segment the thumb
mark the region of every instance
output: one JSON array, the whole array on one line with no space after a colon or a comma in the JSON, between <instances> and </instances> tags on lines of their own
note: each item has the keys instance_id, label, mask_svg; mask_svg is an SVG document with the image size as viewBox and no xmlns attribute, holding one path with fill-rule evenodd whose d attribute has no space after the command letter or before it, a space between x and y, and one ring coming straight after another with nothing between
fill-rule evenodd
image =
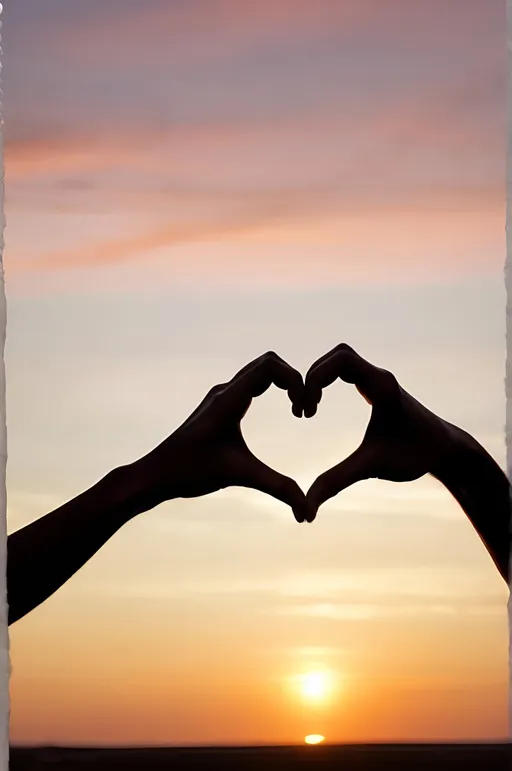
<instances>
[{"instance_id":1,"label":"thumb","mask_svg":"<svg viewBox=\"0 0 512 771\"><path fill-rule=\"evenodd\" d=\"M311 506L308 502L304 493L293 479L277 472L255 456L247 449L238 459L236 473L236 483L241 486L257 490L269 495L291 507L295 518L299 522L312 521L315 513Z\"/></svg>"},{"instance_id":2,"label":"thumb","mask_svg":"<svg viewBox=\"0 0 512 771\"><path fill-rule=\"evenodd\" d=\"M356 483L372 477L370 456L360 447L346 459L317 477L315 481L308 491L306 497L314 519L320 506L328 500L334 497L342 491Z\"/></svg>"}]
</instances>

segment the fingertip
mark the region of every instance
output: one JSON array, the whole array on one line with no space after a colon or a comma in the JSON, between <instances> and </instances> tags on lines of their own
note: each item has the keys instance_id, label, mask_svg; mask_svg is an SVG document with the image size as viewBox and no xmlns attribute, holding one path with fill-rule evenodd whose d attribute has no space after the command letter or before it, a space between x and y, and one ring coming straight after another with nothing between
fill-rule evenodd
<instances>
[{"instance_id":1,"label":"fingertip","mask_svg":"<svg viewBox=\"0 0 512 771\"><path fill-rule=\"evenodd\" d=\"M295 518L298 523L302 523L306 522L309 523L313 522L316 516L318 507L316 503L311 503L306 500L299 505L294 506L292 510Z\"/></svg>"},{"instance_id":2,"label":"fingertip","mask_svg":"<svg viewBox=\"0 0 512 771\"><path fill-rule=\"evenodd\" d=\"M306 418L310 418L314 416L317 412L318 406L320 402L322 397L322 393L321 389L311 388L306 388L306 392L304 404L304 415Z\"/></svg>"},{"instance_id":3,"label":"fingertip","mask_svg":"<svg viewBox=\"0 0 512 771\"><path fill-rule=\"evenodd\" d=\"M304 417L303 416L303 407L297 404L292 404L292 413L295 417L300 418Z\"/></svg>"},{"instance_id":4,"label":"fingertip","mask_svg":"<svg viewBox=\"0 0 512 771\"><path fill-rule=\"evenodd\" d=\"M304 409L304 417L307 418L311 418L316 414L317 410L317 405L312 403L313 404L308 404Z\"/></svg>"},{"instance_id":5,"label":"fingertip","mask_svg":"<svg viewBox=\"0 0 512 771\"><path fill-rule=\"evenodd\" d=\"M318 510L317 508L313 508L309 513L306 519L307 523L313 523L316 518Z\"/></svg>"}]
</instances>

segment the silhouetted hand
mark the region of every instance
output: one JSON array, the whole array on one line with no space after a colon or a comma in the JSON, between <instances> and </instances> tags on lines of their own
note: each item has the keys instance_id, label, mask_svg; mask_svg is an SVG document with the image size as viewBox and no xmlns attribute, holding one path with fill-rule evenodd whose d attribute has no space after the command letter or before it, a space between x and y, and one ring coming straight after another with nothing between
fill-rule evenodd
<instances>
[{"instance_id":1,"label":"silhouetted hand","mask_svg":"<svg viewBox=\"0 0 512 771\"><path fill-rule=\"evenodd\" d=\"M510 538L510 486L507 478L489 454L471 435L434 414L401 388L394 375L369 363L346 344L341 344L313 364L306 375L304 417L312 417L316 412L324 389L338 379L353 384L372 407L371 417L361 445L347 458L319 476L306 494L315 515L320 505L355 483L371 478L399 482L413 481L429 473L441 481L458 501L482 539L502 576L508 581Z\"/></svg>"},{"instance_id":2,"label":"silhouetted hand","mask_svg":"<svg viewBox=\"0 0 512 771\"><path fill-rule=\"evenodd\" d=\"M58 508L10 535L8 539L7 584L10 624L21 618L47 599L75 573L128 521L166 500L201 496L229 486L242 486L262 491L289 505L298 521L311 518L311 508L304 494L293 480L268 467L251 453L242 435L240 424L254 397L261 395L273 384L288 391L294 416L302 417L304 385L302 376L274 353L268 353L244 367L230 382L214 387L187 421L153 451L131 464L114 469L95 485Z\"/></svg>"},{"instance_id":3,"label":"silhouetted hand","mask_svg":"<svg viewBox=\"0 0 512 771\"><path fill-rule=\"evenodd\" d=\"M430 472L443 456L449 453L455 439L455 432L459 437L462 432L433 414L400 387L394 375L369 363L360 356L348 345L341 344L313 364L306 375L306 398L305 417L311 417L315 414L322 395L322 390L338 379L353 384L372 407L371 417L361 445L351 456L319 476L308 492L308 499L317 507L349 486L364 479L375 478L398 482L412 481Z\"/></svg>"},{"instance_id":4,"label":"silhouetted hand","mask_svg":"<svg viewBox=\"0 0 512 771\"><path fill-rule=\"evenodd\" d=\"M258 459L249 449L243 437L240 424L254 397L260 396L273 384L288 392L294 416L301 417L304 393L304 383L301 374L273 352L265 354L246 366L227 383L214 387L183 425L143 460L147 475L148 489L162 500L178 497L187 498L200 496L231 486L251 488L268 494L290 506L299 523L310 518L310 508L303 493L295 481L277 472Z\"/></svg>"}]
</instances>

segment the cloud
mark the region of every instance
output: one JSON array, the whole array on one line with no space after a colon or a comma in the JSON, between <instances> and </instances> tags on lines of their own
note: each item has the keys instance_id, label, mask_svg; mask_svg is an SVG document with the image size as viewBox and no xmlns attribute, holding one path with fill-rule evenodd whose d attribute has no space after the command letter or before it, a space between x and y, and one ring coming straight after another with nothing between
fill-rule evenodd
<instances>
[{"instance_id":1,"label":"cloud","mask_svg":"<svg viewBox=\"0 0 512 771\"><path fill-rule=\"evenodd\" d=\"M56 49L70 61L87 58L93 66L101 67L103 58L111 55L113 38L123 48L133 50L133 45L139 47L142 40L152 40L152 45L183 48L192 40L196 45L195 56L203 56L213 53L228 55L235 49L242 50L264 39L286 40L323 35L334 25L348 36L359 26L372 18L372 3L361 0L334 4L326 0L317 0L313 7L310 0L266 0L246 2L242 8L235 0L202 0L176 4L150 0L143 5L125 1L122 6L112 2L110 6L92 4L90 13L83 15L78 25L73 14L63 14L56 20L54 42ZM89 43L92 37L95 41L94 54Z\"/></svg>"},{"instance_id":2,"label":"cloud","mask_svg":"<svg viewBox=\"0 0 512 771\"><path fill-rule=\"evenodd\" d=\"M333 3L327 0L250 0L241 6L236 0L191 0L186 3L171 3L160 0L146 0L143 6L133 0L112 0L106 5L96 0L90 0L84 8L73 8L63 0L56 0L42 17L37 5L29 1L25 4L26 10L6 8L6 14L12 15L12 26L21 27L22 20L27 34L33 17L32 28L54 32L54 44L70 58L85 55L100 67L104 56L111 55L113 42L123 44L132 51L140 47L141 40L152 40L152 46L164 44L168 47L187 44L192 39L198 43L198 56L205 50L230 51L234 45L246 50L251 43L276 39L280 42L327 35L334 30L348 42L356 35L378 36L402 42L408 33L428 45L434 35L439 43L462 44L478 30L474 44L488 45L492 34L500 31L502 11L498 3L489 2L484 5L478 0L445 0L441 7L413 1L405 5L399 0L386 0L385 5L375 0L345 0L341 3ZM92 38L96 46L89 46Z\"/></svg>"},{"instance_id":3,"label":"cloud","mask_svg":"<svg viewBox=\"0 0 512 771\"><path fill-rule=\"evenodd\" d=\"M431 616L503 616L506 611L503 602L499 605L477 604L459 606L445 603L441 600L439 604L430 602L419 602L415 604L406 605L385 603L370 603L357 605L340 603L318 603L279 608L278 614L283 615L301 616L326 619L336 621L352 621L356 622L390 618L414 617L423 618Z\"/></svg>"},{"instance_id":4,"label":"cloud","mask_svg":"<svg viewBox=\"0 0 512 771\"><path fill-rule=\"evenodd\" d=\"M78 596L94 596L98 594L108 597L174 602L182 605L233 603L258 609L264 614L298 616L336 620L358 621L382 618L439 615L445 616L506 615L506 593L479 588L477 578L469 576L469 571L460 568L442 569L431 567L427 569L400 568L346 570L342 569L326 571L310 569L307 573L285 571L270 576L242 575L230 580L211 576L207 579L183 576L172 581L139 579L135 582L111 580L100 585L91 581L75 582L74 594Z\"/></svg>"},{"instance_id":5,"label":"cloud","mask_svg":"<svg viewBox=\"0 0 512 771\"><path fill-rule=\"evenodd\" d=\"M15 289L28 279L51 282L52 275L59 279L66 276L66 290L83 287L88 272L95 286L98 281L94 269L103 271L103 287L128 288L148 283L175 289L238 289L319 288L350 283L379 284L408 282L450 280L464 276L498 273L502 268L504 248L501 209L481 209L477 230L468 231L468 217L473 209L439 213L393 210L349 216L346 211L322 217L317 211L321 207L318 199L309 206L296 203L293 215L273 202L235 207L230 213L192 221L151 227L144 232L98 241L83 237L84 244L28 256L16 254L15 247L7 248L5 262L9 283Z\"/></svg>"},{"instance_id":6,"label":"cloud","mask_svg":"<svg viewBox=\"0 0 512 771\"><path fill-rule=\"evenodd\" d=\"M349 121L318 119L273 124L220 124L175 127L171 132L128 133L116 139L115 134L93 137L22 138L6 145L6 174L11 186L12 207L21 213L22 207L53 206L55 213L70 206L83 213L83 236L78 229L73 241L62 238L62 248L44 249L44 233L40 233L30 252L20 254L14 229L5 256L11 277L123 265L143 260L150 271L153 257L161 258L156 272L165 280L192 285L202 281L238 286L253 282L267 284L270 270L274 284L323 285L333 280L381 280L392 271L408 280L459 272L466 273L502 269L504 194L499 148L485 143L489 133L485 126L476 126L451 113L449 93L440 99ZM102 237L103 212L115 213L123 227ZM62 184L63 179L80 179L79 190ZM123 215L127 211L137 212L139 224ZM468 230L468 215L478 212L479 217ZM342 129L348 141L339 140Z\"/></svg>"},{"instance_id":7,"label":"cloud","mask_svg":"<svg viewBox=\"0 0 512 771\"><path fill-rule=\"evenodd\" d=\"M98 137L59 127L46 126L27 132L16 133L5 141L4 156L7 184L25 180L32 180L49 175L71 175L75 176L126 166L137 167L137 158L141 156L140 147L138 153L134 153L134 138L119 136Z\"/></svg>"},{"instance_id":8,"label":"cloud","mask_svg":"<svg viewBox=\"0 0 512 771\"><path fill-rule=\"evenodd\" d=\"M55 105L49 112L36 110L27 95L34 90L28 70L24 76L25 91L8 129L6 148L7 205L10 231L6 249L7 276L14 291L95 286L130 288L145 280L168 286L299 287L358 282L414 281L499 271L503 260L504 152L498 141L504 119L504 76L491 44L497 14L468 1L460 18L460 3L446 2L441 13L418 4L359 2L310 4L307 0L237 4L230 0L177 4L89 4L88 11L64 9L54 25L43 26L45 36L54 34L58 43L41 74L40 98ZM195 89L216 69L199 61L213 47L219 56L242 55L249 42L259 45L257 57L244 59L242 79L235 79L240 67L219 68L205 92ZM132 81L134 38L152 41L139 73L145 87L138 92ZM420 29L445 47L433 58L415 32ZM466 33L478 29L483 61L469 51ZM185 69L175 68L173 34L184 41L179 54ZM276 46L282 59L272 59L270 41L286 37L291 47ZM375 48L367 70L361 62L361 44ZM409 28L421 49L408 50L403 31ZM49 220L27 228L31 215L47 212ZM74 229L69 226L71 212L84 216ZM95 57L90 69L85 67L81 56ZM92 97L98 101L93 113L86 105ZM191 41L203 41L198 52Z\"/></svg>"}]
</instances>

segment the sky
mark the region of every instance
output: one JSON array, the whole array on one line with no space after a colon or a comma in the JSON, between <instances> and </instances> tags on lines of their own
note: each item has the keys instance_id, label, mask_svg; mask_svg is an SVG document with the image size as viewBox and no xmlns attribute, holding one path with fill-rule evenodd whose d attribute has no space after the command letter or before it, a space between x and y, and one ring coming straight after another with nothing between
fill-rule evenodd
<instances>
[{"instance_id":1,"label":"sky","mask_svg":"<svg viewBox=\"0 0 512 771\"><path fill-rule=\"evenodd\" d=\"M436 413L468 430L504 465L505 83L504 3L496 0L378 0L223 0L24 1L5 8L3 19L6 208L5 265L7 294L8 528L11 533L92 485L111 469L142 456L183 421L209 389L266 350L273 349L302 371L338 342L347 342L368 359L393 371L403 386ZM433 479L402 485L366 481L325 505L313 527L298 527L286 506L251 491L232 489L198 500L174 501L130 522L55 595L11 628L11 735L13 743L84 744L300 743L307 733L322 733L330 741L494 740L507 735L507 590L459 507ZM370 410L349 385L330 388L314 421L294 420L282 393L269 392L255 402L242 425L253 451L304 486L359 444ZM328 691L319 703L304 698L300 677L323 672Z\"/></svg>"}]
</instances>

